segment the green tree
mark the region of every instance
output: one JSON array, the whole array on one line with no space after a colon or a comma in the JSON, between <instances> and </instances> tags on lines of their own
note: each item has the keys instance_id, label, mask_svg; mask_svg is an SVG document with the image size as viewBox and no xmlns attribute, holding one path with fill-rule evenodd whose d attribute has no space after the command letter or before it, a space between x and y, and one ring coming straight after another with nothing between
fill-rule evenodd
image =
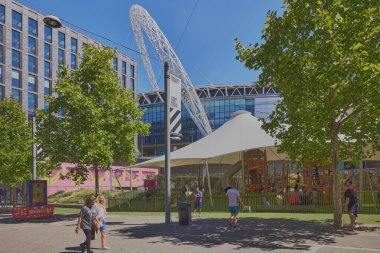
<instances>
[{"instance_id":1,"label":"green tree","mask_svg":"<svg viewBox=\"0 0 380 253\"><path fill-rule=\"evenodd\" d=\"M6 186L11 187L15 187L20 183L25 183L27 180L32 178L32 147L33 143L31 125L28 121L25 113L21 105L15 100L11 98L5 98L4 100L0 100L0 131L1 135L0 142L0 181ZM15 197L13 202L15 206Z\"/></svg>"},{"instance_id":2,"label":"green tree","mask_svg":"<svg viewBox=\"0 0 380 253\"><path fill-rule=\"evenodd\" d=\"M143 113L137 106L137 100L133 98L132 91L122 88L117 74L112 67L112 61L115 56L115 51L109 48L103 48L99 49L92 45L87 45L84 49L84 54L78 69L69 71L65 67L61 70L54 91L59 95L55 97L48 97L49 107L46 111L39 111L38 116L39 127L37 136L43 150L42 157L48 157L53 162L70 162L76 164L76 171L67 175L79 183L88 177L89 168L93 168L95 172L95 193L98 194L99 190L98 169L108 170L113 162L124 162L133 163L136 155L136 150L134 142L137 134L144 135L148 134L149 126L143 123L141 119Z\"/></svg>"},{"instance_id":3,"label":"green tree","mask_svg":"<svg viewBox=\"0 0 380 253\"><path fill-rule=\"evenodd\" d=\"M247 68L262 71L258 80L261 85L268 85L281 91L281 101L264 125L265 130L279 139L280 151L287 153L290 159L304 163L320 162L333 164L334 225L340 226L342 214L341 186L338 160L358 160L371 155L380 148L380 64L380 13L378 0L351 1L347 0L322 0L316 1L286 0L282 15L278 15L275 11L268 11L266 26L262 32L262 42L246 47L236 40L237 59L244 63ZM363 147L371 147L363 152Z\"/></svg>"}]
</instances>

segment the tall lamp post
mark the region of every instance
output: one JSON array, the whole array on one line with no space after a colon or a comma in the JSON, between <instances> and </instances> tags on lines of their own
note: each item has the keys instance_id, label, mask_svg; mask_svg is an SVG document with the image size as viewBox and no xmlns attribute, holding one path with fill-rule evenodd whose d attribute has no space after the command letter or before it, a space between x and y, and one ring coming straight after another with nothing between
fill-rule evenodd
<instances>
[{"instance_id":1,"label":"tall lamp post","mask_svg":"<svg viewBox=\"0 0 380 253\"><path fill-rule=\"evenodd\" d=\"M35 142L36 136L36 117L33 117L32 120L32 135L33 141L32 156L33 160L32 167L32 179L35 180L37 179L37 147Z\"/></svg>"},{"instance_id":2,"label":"tall lamp post","mask_svg":"<svg viewBox=\"0 0 380 253\"><path fill-rule=\"evenodd\" d=\"M171 220L171 212L170 208L171 202L171 182L170 176L171 178L170 159L170 104L170 94L169 75L168 70L169 72L169 66L166 61L164 64L164 75L165 97L165 115L164 119L165 123L165 177L166 181L165 202L165 224L170 224Z\"/></svg>"},{"instance_id":3,"label":"tall lamp post","mask_svg":"<svg viewBox=\"0 0 380 253\"><path fill-rule=\"evenodd\" d=\"M36 136L36 117L34 116L32 120L32 136L34 141L33 145L32 158L33 156L32 171L32 179L35 180L37 179L37 147L35 142ZM49 27L54 28L58 28L62 27L62 23L58 17L51 15L49 15L44 17L43 22Z\"/></svg>"}]
</instances>

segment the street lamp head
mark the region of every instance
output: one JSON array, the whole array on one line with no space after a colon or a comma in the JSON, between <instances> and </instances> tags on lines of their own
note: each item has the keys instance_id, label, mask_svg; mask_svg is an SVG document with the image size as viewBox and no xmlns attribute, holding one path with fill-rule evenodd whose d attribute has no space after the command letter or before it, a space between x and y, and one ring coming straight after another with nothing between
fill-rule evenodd
<instances>
[{"instance_id":1,"label":"street lamp head","mask_svg":"<svg viewBox=\"0 0 380 253\"><path fill-rule=\"evenodd\" d=\"M58 28L62 27L62 23L58 17L51 15L45 16L43 20L45 24L49 27L54 28Z\"/></svg>"}]
</instances>

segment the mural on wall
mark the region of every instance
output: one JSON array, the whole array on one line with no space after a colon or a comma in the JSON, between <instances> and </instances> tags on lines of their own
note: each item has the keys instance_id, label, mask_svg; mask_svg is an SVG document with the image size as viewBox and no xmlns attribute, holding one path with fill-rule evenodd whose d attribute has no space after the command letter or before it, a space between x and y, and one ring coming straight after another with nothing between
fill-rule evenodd
<instances>
[{"instance_id":1,"label":"mural on wall","mask_svg":"<svg viewBox=\"0 0 380 253\"><path fill-rule=\"evenodd\" d=\"M65 177L65 176L70 170L74 168L73 164L67 163L62 163L60 166L53 170L49 177L44 179L46 179L48 183L47 192L48 196L60 191L70 191L79 189L84 188L93 189L95 185L95 171L90 169L89 177L86 181L79 185L75 185L73 181ZM130 168L121 166L111 166L112 174L112 184L110 177L110 171L99 170L99 185L101 190L110 189L113 187L117 187L130 188ZM144 179L159 174L159 169L145 168L132 168L132 186L135 188L142 188L144 185Z\"/></svg>"}]
</instances>

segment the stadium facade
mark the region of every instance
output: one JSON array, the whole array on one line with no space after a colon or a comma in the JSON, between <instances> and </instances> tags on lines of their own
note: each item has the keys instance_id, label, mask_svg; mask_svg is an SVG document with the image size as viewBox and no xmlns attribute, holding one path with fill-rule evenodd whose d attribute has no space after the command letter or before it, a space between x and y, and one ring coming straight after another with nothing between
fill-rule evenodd
<instances>
[{"instance_id":1,"label":"stadium facade","mask_svg":"<svg viewBox=\"0 0 380 253\"><path fill-rule=\"evenodd\" d=\"M46 26L43 21L44 15L26 6L11 0L0 0L0 99L11 96L22 104L23 108L27 112L29 116L33 116L36 109L42 109L48 106L44 99L45 95L56 95L53 91L57 76L57 72L63 65L67 65L71 69L76 69L78 66L83 46L90 43L101 47L101 43L69 27L63 26L57 29ZM117 51L116 57L114 59L113 66L121 81L121 85L127 89L137 90L137 61Z\"/></svg>"},{"instance_id":2,"label":"stadium facade","mask_svg":"<svg viewBox=\"0 0 380 253\"><path fill-rule=\"evenodd\" d=\"M259 118L266 118L274 109L279 100L279 92L271 88L257 88L256 83L250 83L246 84L226 85L218 85L199 87L195 87L198 96L206 111L211 126L213 130L218 128L231 118L231 114L236 111L243 110L249 111L255 116ZM142 159L154 157L164 154L164 94L162 91L158 93L156 92L143 93L139 94L139 106L147 111L142 118L145 123L151 123L150 136L138 136L138 146L140 153ZM182 105L181 119L183 139L179 140L172 140L172 149L174 150L202 138L202 134L197 128L185 107Z\"/></svg>"}]
</instances>

